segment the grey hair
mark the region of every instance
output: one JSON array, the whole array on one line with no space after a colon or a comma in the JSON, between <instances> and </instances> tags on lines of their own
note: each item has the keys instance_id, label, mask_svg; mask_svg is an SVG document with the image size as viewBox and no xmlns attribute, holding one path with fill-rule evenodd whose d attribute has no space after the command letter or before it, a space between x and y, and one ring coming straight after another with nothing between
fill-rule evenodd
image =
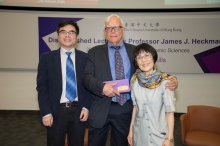
<instances>
[{"instance_id":1,"label":"grey hair","mask_svg":"<svg viewBox=\"0 0 220 146\"><path fill-rule=\"evenodd\" d=\"M121 17L115 14L112 14L105 19L105 23L107 23L112 17L116 17L120 20L123 27L124 27L123 20L120 18Z\"/></svg>"}]
</instances>

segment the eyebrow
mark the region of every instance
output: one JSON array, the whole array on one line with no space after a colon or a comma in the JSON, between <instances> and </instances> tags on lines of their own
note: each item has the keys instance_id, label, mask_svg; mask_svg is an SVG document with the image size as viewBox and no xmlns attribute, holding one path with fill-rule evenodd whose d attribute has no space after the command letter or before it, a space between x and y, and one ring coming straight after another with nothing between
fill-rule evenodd
<instances>
[{"instance_id":1,"label":"eyebrow","mask_svg":"<svg viewBox=\"0 0 220 146\"><path fill-rule=\"evenodd\" d=\"M147 55L152 53L145 53L142 55ZM141 57L141 54L137 54L140 55Z\"/></svg>"},{"instance_id":2,"label":"eyebrow","mask_svg":"<svg viewBox=\"0 0 220 146\"><path fill-rule=\"evenodd\" d=\"M71 31L63 30L59 30L61 31L65 31L70 32L72 31L77 32L74 30L69 30Z\"/></svg>"}]
</instances>

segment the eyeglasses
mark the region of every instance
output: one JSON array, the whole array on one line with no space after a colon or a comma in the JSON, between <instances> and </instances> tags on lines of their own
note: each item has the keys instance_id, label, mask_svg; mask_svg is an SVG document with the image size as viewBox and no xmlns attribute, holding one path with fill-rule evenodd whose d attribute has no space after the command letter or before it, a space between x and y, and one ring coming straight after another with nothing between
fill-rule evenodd
<instances>
[{"instance_id":1,"label":"eyeglasses","mask_svg":"<svg viewBox=\"0 0 220 146\"><path fill-rule=\"evenodd\" d=\"M135 61L141 62L139 61L143 61L143 59L145 59L149 60L150 59L152 55L150 54L144 54L143 56L139 55L135 58L137 60Z\"/></svg>"},{"instance_id":2,"label":"eyeglasses","mask_svg":"<svg viewBox=\"0 0 220 146\"><path fill-rule=\"evenodd\" d=\"M114 26L112 27L105 27L105 31L110 32L113 30L116 31L116 32L122 30L120 29L124 27L120 26Z\"/></svg>"},{"instance_id":3,"label":"eyeglasses","mask_svg":"<svg viewBox=\"0 0 220 146\"><path fill-rule=\"evenodd\" d=\"M71 35L77 34L75 31L71 30L71 31L62 30L58 32L62 35L68 35L66 34Z\"/></svg>"}]
</instances>

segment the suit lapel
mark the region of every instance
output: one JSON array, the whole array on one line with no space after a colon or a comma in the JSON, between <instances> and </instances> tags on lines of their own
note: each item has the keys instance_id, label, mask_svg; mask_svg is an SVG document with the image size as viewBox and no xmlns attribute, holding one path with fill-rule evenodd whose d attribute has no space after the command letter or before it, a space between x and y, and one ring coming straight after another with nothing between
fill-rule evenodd
<instances>
[{"instance_id":1,"label":"suit lapel","mask_svg":"<svg viewBox=\"0 0 220 146\"><path fill-rule=\"evenodd\" d=\"M78 74L81 72L78 70L82 69L82 64L81 66L82 60L80 53L79 54L78 50L75 49L75 68L76 78L78 78L82 75ZM77 82L78 84L78 79Z\"/></svg>"},{"instance_id":2,"label":"suit lapel","mask_svg":"<svg viewBox=\"0 0 220 146\"><path fill-rule=\"evenodd\" d=\"M81 85L81 81L83 70L84 70L83 66L82 62L83 64L83 59L82 61L83 57L82 58L81 54L76 48L75 50L75 71L77 83L77 92L80 93L81 87L80 89Z\"/></svg>"},{"instance_id":3,"label":"suit lapel","mask_svg":"<svg viewBox=\"0 0 220 146\"><path fill-rule=\"evenodd\" d=\"M109 73L107 75L110 81L111 80L113 79L111 73L110 64L109 59L109 55L108 51L107 44L106 44L102 46L101 53L101 60L103 60L105 69L106 71L104 72Z\"/></svg>"}]
</instances>

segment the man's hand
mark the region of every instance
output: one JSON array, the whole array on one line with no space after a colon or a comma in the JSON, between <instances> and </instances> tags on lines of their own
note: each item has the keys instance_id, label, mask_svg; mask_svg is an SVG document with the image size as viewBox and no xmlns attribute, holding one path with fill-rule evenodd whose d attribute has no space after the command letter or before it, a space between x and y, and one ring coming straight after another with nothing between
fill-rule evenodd
<instances>
[{"instance_id":1,"label":"man's hand","mask_svg":"<svg viewBox=\"0 0 220 146\"><path fill-rule=\"evenodd\" d=\"M114 83L105 84L103 90L104 95L108 97L112 97L116 95L120 96L120 93L113 88L113 86L114 86L118 83L116 82Z\"/></svg>"},{"instance_id":2,"label":"man's hand","mask_svg":"<svg viewBox=\"0 0 220 146\"><path fill-rule=\"evenodd\" d=\"M85 109L82 109L81 113L80 114L80 118L79 116L80 120L80 121L85 122L83 121L87 121L89 115L89 111Z\"/></svg>"},{"instance_id":3,"label":"man's hand","mask_svg":"<svg viewBox=\"0 0 220 146\"><path fill-rule=\"evenodd\" d=\"M170 91L174 91L178 86L178 82L177 78L173 76L169 76L168 78L172 81L167 82L166 85L166 89L167 87Z\"/></svg>"},{"instance_id":4,"label":"man's hand","mask_svg":"<svg viewBox=\"0 0 220 146\"><path fill-rule=\"evenodd\" d=\"M51 116L44 117L43 116L42 121L45 126L47 126L51 127L53 124L53 116L49 115Z\"/></svg>"}]
</instances>

